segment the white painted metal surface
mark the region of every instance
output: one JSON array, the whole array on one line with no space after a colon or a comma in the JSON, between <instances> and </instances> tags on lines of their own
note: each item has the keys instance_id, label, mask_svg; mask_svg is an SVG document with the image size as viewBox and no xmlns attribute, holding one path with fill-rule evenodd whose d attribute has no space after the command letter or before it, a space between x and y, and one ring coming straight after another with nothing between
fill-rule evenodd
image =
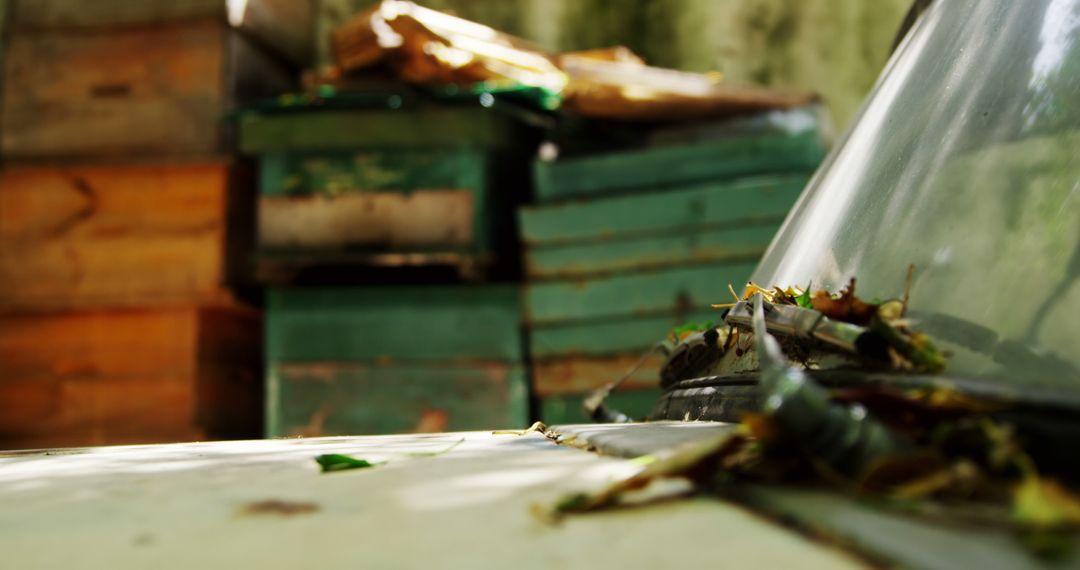
<instances>
[{"instance_id":1,"label":"white painted metal surface","mask_svg":"<svg viewBox=\"0 0 1080 570\"><path fill-rule=\"evenodd\" d=\"M726 502L701 499L574 517L556 526L542 522L529 512L533 504L549 504L564 493L596 486L629 466L624 460L558 446L536 434L518 437L473 431L461 434L416 435L203 443L57 450L44 453L0 453L0 568L57 568L164 569L177 568L591 568L709 567L754 568L854 568L861 564L841 551L819 545ZM320 474L314 456L336 452L387 463L372 469ZM442 450L464 437L464 443L438 457L416 457L408 454Z\"/></svg>"}]
</instances>

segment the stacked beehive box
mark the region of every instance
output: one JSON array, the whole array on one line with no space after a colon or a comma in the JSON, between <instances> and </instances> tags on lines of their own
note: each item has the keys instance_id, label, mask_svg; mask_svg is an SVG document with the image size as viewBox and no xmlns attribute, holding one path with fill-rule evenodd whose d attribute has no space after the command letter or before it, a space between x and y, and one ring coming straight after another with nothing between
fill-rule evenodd
<instances>
[{"instance_id":1,"label":"stacked beehive box","mask_svg":"<svg viewBox=\"0 0 1080 570\"><path fill-rule=\"evenodd\" d=\"M709 304L728 301L727 284L740 290L823 154L823 144L810 110L798 109L671 136L664 142L617 152L594 153L535 163L537 204L522 209L520 214L528 284L525 300L534 389L540 401L540 417L547 422L584 421L580 404L585 393L623 375L672 328L691 323L717 322L719 315ZM642 417L656 398L660 356L648 360L611 399L611 405Z\"/></svg>"},{"instance_id":2,"label":"stacked beehive box","mask_svg":"<svg viewBox=\"0 0 1080 570\"><path fill-rule=\"evenodd\" d=\"M231 156L231 137L225 115L243 101L288 89L294 75L290 67L308 56L307 7L297 3L251 0L241 9L226 1L152 2L52 0L10 1L3 79L0 190L0 436L0 448L180 440L257 435L260 317L234 300L231 288L237 281L252 213L242 201L254 178Z\"/></svg>"},{"instance_id":3,"label":"stacked beehive box","mask_svg":"<svg viewBox=\"0 0 1080 570\"><path fill-rule=\"evenodd\" d=\"M528 136L513 119L479 103L449 104L414 97L407 92L381 92L359 96L333 98L310 105L249 114L241 119L240 146L259 161L258 242L259 275L269 287L267 307L267 434L272 436L388 433L488 428L521 424L527 419L528 405L521 342L519 286L480 284L493 278L511 279L497 270L514 248L513 211L528 182Z\"/></svg>"},{"instance_id":4,"label":"stacked beehive box","mask_svg":"<svg viewBox=\"0 0 1080 570\"><path fill-rule=\"evenodd\" d=\"M479 429L523 425L528 417L528 392L522 360L518 287L507 285L466 286L295 288L273 290L269 295L267 310L268 401L267 430L269 436L427 432Z\"/></svg>"}]
</instances>

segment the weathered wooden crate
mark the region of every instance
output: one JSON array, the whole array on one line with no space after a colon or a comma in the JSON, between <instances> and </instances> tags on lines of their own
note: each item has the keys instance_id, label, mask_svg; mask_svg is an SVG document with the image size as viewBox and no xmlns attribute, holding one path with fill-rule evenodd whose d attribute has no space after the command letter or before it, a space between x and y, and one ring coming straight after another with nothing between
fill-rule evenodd
<instances>
[{"instance_id":1,"label":"weathered wooden crate","mask_svg":"<svg viewBox=\"0 0 1080 570\"><path fill-rule=\"evenodd\" d=\"M484 286L339 287L335 288L278 288L267 291L267 358L273 362L318 362L335 361L372 362L419 361L423 362L476 361L521 362L523 356L518 286Z\"/></svg>"},{"instance_id":2,"label":"weathered wooden crate","mask_svg":"<svg viewBox=\"0 0 1080 570\"><path fill-rule=\"evenodd\" d=\"M676 129L643 146L580 154L552 161L536 161L534 171L538 203L520 210L520 228L525 247L526 276L525 318L528 325L533 387L543 410L564 410L567 401L577 402L590 391L622 376L641 356L677 326L718 321L721 313L709 305L729 301L728 284L741 289L825 152L813 113L803 110L780 117L756 117L694 129ZM638 370L624 386L633 392L658 387L660 360L654 357Z\"/></svg>"},{"instance_id":3,"label":"weathered wooden crate","mask_svg":"<svg viewBox=\"0 0 1080 570\"><path fill-rule=\"evenodd\" d=\"M239 151L252 156L276 153L326 151L348 151L360 149L472 148L497 149L515 148L521 143L522 126L509 115L490 108L468 105L405 104L405 95L386 94L387 103L380 108L303 108L299 110L244 114L239 117Z\"/></svg>"},{"instance_id":4,"label":"weathered wooden crate","mask_svg":"<svg viewBox=\"0 0 1080 570\"><path fill-rule=\"evenodd\" d=\"M528 413L528 389L523 364L519 291L517 286L416 286L408 287L360 287L272 289L267 294L267 434L272 435L320 435L491 428L524 424Z\"/></svg>"},{"instance_id":5,"label":"weathered wooden crate","mask_svg":"<svg viewBox=\"0 0 1080 570\"><path fill-rule=\"evenodd\" d=\"M25 167L0 170L0 309L24 309L143 305L151 303L197 303L228 297L227 288L237 271L251 227L250 211L234 204L244 185L244 169L230 162L163 166Z\"/></svg>"},{"instance_id":6,"label":"weathered wooden crate","mask_svg":"<svg viewBox=\"0 0 1080 570\"><path fill-rule=\"evenodd\" d=\"M816 168L824 155L824 143L816 129L793 134L766 134L751 136L730 137L584 156L551 161L538 160L533 164L537 199L541 203L614 194L664 190L696 183L717 181L761 174L806 173Z\"/></svg>"},{"instance_id":7,"label":"weathered wooden crate","mask_svg":"<svg viewBox=\"0 0 1080 570\"><path fill-rule=\"evenodd\" d=\"M259 205L259 247L269 249L349 248L388 251L417 250L471 250L475 244L491 245L489 224L490 158L485 151L464 148L447 150L370 150L310 155L291 154L261 157L261 191Z\"/></svg>"},{"instance_id":8,"label":"weathered wooden crate","mask_svg":"<svg viewBox=\"0 0 1080 570\"><path fill-rule=\"evenodd\" d=\"M571 278L699 263L756 260L762 255L808 179L805 173L714 182L666 191L526 207L520 211L522 237L526 246L527 275L534 279Z\"/></svg>"},{"instance_id":9,"label":"weathered wooden crate","mask_svg":"<svg viewBox=\"0 0 1080 570\"><path fill-rule=\"evenodd\" d=\"M576 394L546 398L539 400L539 419L549 425L559 425L583 423L590 423L594 421L586 415L582 404L587 395ZM658 389L646 389L642 390L623 390L612 393L605 402L605 406L610 410L617 410L636 420L641 420L646 418L655 404L660 398L662 391Z\"/></svg>"},{"instance_id":10,"label":"weathered wooden crate","mask_svg":"<svg viewBox=\"0 0 1080 570\"><path fill-rule=\"evenodd\" d=\"M629 374L616 393L616 401L654 399L658 393L660 370L664 357L660 351L650 351L673 327L687 322L685 317L669 315L644 319L630 319L556 327L544 327L533 329L530 336L530 349L532 357L531 378L534 393L540 403L541 420L546 421L585 421L578 411L584 398L592 391ZM643 417L648 407L637 406L630 410L621 410L635 417ZM720 314L717 310L697 316L715 321ZM631 334L622 333L626 329L632 329Z\"/></svg>"},{"instance_id":11,"label":"weathered wooden crate","mask_svg":"<svg viewBox=\"0 0 1080 570\"><path fill-rule=\"evenodd\" d=\"M624 273L580 280L531 283L526 287L526 309L534 391L541 399L558 395L581 395L620 377L647 351L663 340L673 328L690 323L717 322L721 311L711 308L710 304L728 301L727 283L744 284L754 266L753 262L734 263L679 267L651 272ZM642 389L658 386L660 360L654 357L638 370L627 383L627 388Z\"/></svg>"},{"instance_id":12,"label":"weathered wooden crate","mask_svg":"<svg viewBox=\"0 0 1080 570\"><path fill-rule=\"evenodd\" d=\"M140 26L200 19L215 19L221 21L298 66L310 66L314 47L314 10L311 2L291 0L247 0L240 2L225 0L143 0L136 2L124 0L7 0L11 10L10 18L12 26L24 30L91 30L109 28Z\"/></svg>"},{"instance_id":13,"label":"weathered wooden crate","mask_svg":"<svg viewBox=\"0 0 1080 570\"><path fill-rule=\"evenodd\" d=\"M306 436L427 432L491 429L522 426L528 422L528 390L522 365L503 362L445 363L406 363L388 364L343 362L293 363L271 363L269 371L269 397L267 413L267 436Z\"/></svg>"},{"instance_id":14,"label":"weathered wooden crate","mask_svg":"<svg viewBox=\"0 0 1080 570\"><path fill-rule=\"evenodd\" d=\"M691 323L717 322L722 311L706 307L680 308L658 314L638 316L628 315L592 320L582 320L534 326L530 328L530 355L535 359L545 359L570 355L588 357L618 354L630 351L643 351L663 339L665 334L677 327ZM726 302L722 297L718 302Z\"/></svg>"},{"instance_id":15,"label":"weathered wooden crate","mask_svg":"<svg viewBox=\"0 0 1080 570\"><path fill-rule=\"evenodd\" d=\"M4 61L1 150L7 160L92 160L169 156L216 156L232 148L227 112L247 101L286 91L295 84L290 66L265 52L223 18L225 2L92 2L50 0L15 2ZM281 3L282 9L290 13L303 3ZM270 11L261 20L278 22ZM251 2L251 9L268 3Z\"/></svg>"},{"instance_id":16,"label":"weathered wooden crate","mask_svg":"<svg viewBox=\"0 0 1080 570\"><path fill-rule=\"evenodd\" d=\"M255 437L259 434L261 414L260 355L260 317L256 311L234 306L176 306L150 309L81 311L38 314L5 314L0 317L0 410L0 448L25 448Z\"/></svg>"},{"instance_id":17,"label":"weathered wooden crate","mask_svg":"<svg viewBox=\"0 0 1080 570\"><path fill-rule=\"evenodd\" d=\"M516 255L512 217L515 205L527 196L529 139L513 118L480 106L418 104L396 109L317 109L244 115L240 121L241 150L257 156L260 164L259 232L260 274L266 281L277 281L275 266L323 264L412 265L449 264L468 277L476 269Z\"/></svg>"},{"instance_id":18,"label":"weathered wooden crate","mask_svg":"<svg viewBox=\"0 0 1080 570\"><path fill-rule=\"evenodd\" d=\"M730 298L727 286L745 284L757 261L683 266L660 270L636 272L575 280L529 283L525 295L526 320L532 328L550 325L654 315L679 314L689 315L708 308L712 303L727 302Z\"/></svg>"}]
</instances>

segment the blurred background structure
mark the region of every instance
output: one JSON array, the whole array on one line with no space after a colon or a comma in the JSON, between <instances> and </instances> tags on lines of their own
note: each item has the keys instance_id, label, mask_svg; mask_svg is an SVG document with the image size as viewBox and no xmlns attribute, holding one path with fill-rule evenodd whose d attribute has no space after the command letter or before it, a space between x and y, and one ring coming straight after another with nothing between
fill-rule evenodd
<instances>
[{"instance_id":1,"label":"blurred background structure","mask_svg":"<svg viewBox=\"0 0 1080 570\"><path fill-rule=\"evenodd\" d=\"M426 5L525 39L501 43L551 66L550 77L612 87L577 70L620 69L698 90L665 107L665 95L634 98L627 88L588 107L594 91L506 81L416 81L416 71L364 43L370 1L152 1L0 0L3 69L0 141L0 448L12 448L258 437L461 430L583 420L582 395L619 376L679 325L718 319L709 304L726 300L724 285L744 283L837 132L846 127L883 66L909 1L687 0L433 0ZM657 396L657 362L646 362L613 401L630 412L644 413ZM644 68L638 60L694 74ZM576 57L566 52L626 47Z\"/></svg>"}]
</instances>

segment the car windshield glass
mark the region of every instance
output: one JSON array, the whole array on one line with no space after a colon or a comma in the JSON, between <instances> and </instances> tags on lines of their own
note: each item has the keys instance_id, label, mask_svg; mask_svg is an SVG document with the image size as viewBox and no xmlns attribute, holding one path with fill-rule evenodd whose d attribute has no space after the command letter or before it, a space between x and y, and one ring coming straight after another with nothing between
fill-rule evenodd
<instances>
[{"instance_id":1,"label":"car windshield glass","mask_svg":"<svg viewBox=\"0 0 1080 570\"><path fill-rule=\"evenodd\" d=\"M1028 386L1080 390L1080 0L941 0L934 2L898 48L855 123L815 176L753 275L754 282L764 285L827 287L835 292L856 276L859 297L887 299L902 296L908 264L915 264L910 303L910 318L952 353L948 374Z\"/></svg>"}]
</instances>

